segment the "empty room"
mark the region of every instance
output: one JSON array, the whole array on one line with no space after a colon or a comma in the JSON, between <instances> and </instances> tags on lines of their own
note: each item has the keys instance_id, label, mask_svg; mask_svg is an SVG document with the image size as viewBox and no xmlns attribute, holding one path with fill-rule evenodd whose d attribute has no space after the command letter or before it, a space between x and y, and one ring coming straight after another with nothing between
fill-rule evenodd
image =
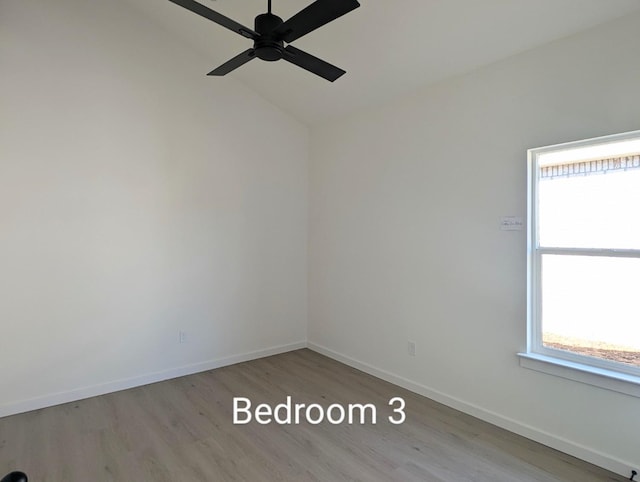
<instances>
[{"instance_id":1,"label":"empty room","mask_svg":"<svg viewBox=\"0 0 640 482\"><path fill-rule=\"evenodd\" d=\"M0 482L392 481L467 482L575 482L640 480L640 0L0 0Z\"/></svg>"}]
</instances>

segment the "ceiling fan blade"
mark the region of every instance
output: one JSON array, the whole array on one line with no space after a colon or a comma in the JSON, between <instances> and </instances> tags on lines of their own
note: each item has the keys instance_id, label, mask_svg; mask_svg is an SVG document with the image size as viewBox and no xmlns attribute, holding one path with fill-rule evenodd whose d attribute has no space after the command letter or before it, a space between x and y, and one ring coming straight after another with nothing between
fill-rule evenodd
<instances>
[{"instance_id":1,"label":"ceiling fan blade","mask_svg":"<svg viewBox=\"0 0 640 482\"><path fill-rule=\"evenodd\" d=\"M274 32L279 38L289 43L334 20L360 6L358 0L317 0L293 16L275 29Z\"/></svg>"},{"instance_id":2,"label":"ceiling fan blade","mask_svg":"<svg viewBox=\"0 0 640 482\"><path fill-rule=\"evenodd\" d=\"M324 78L332 82L347 72L320 59L292 46L287 46L284 50L283 59L306 70Z\"/></svg>"},{"instance_id":3,"label":"ceiling fan blade","mask_svg":"<svg viewBox=\"0 0 640 482\"><path fill-rule=\"evenodd\" d=\"M223 76L248 62L255 58L255 50L252 48L245 51L223 64L206 75L210 76Z\"/></svg>"},{"instance_id":4,"label":"ceiling fan blade","mask_svg":"<svg viewBox=\"0 0 640 482\"><path fill-rule=\"evenodd\" d=\"M173 3L183 7L222 26L227 28L247 38L256 39L260 37L260 35L251 29L246 27L223 15L210 9L207 7L193 0L168 0Z\"/></svg>"}]
</instances>

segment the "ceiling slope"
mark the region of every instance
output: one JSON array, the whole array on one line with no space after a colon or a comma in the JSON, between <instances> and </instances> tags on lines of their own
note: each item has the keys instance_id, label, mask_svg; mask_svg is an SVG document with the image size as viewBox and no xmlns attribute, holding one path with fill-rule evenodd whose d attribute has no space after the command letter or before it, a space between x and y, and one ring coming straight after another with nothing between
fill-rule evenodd
<instances>
[{"instance_id":1,"label":"ceiling slope","mask_svg":"<svg viewBox=\"0 0 640 482\"><path fill-rule=\"evenodd\" d=\"M361 0L362 7L294 42L295 46L346 70L347 74L331 83L285 62L251 62L229 74L309 126L385 101L421 86L432 84L640 10L640 0L409 0L383 1ZM250 47L252 42L168 1L160 0L124 0L139 9L189 44L209 60L202 65L203 77L213 68ZM203 4L251 28L255 16L266 11L267 0L198 0ZM273 11L285 20L312 2L308 0L273 0ZM216 78L211 78L211 88L216 89Z\"/></svg>"}]
</instances>

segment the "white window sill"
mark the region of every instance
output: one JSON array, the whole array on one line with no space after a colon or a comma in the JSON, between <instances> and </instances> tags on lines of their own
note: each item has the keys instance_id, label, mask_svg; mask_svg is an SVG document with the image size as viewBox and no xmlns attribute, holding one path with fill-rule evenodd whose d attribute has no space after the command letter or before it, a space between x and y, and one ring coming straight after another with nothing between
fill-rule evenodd
<instances>
[{"instance_id":1,"label":"white window sill","mask_svg":"<svg viewBox=\"0 0 640 482\"><path fill-rule=\"evenodd\" d=\"M637 397L640 397L640 377L594 367L578 363L538 354L530 353L518 353L522 367L599 387Z\"/></svg>"}]
</instances>

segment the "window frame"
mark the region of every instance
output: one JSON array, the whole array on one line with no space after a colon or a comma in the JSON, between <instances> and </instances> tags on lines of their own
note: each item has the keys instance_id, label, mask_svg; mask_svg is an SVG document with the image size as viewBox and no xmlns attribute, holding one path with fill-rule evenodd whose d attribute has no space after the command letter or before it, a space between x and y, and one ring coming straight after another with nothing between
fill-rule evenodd
<instances>
[{"instance_id":1,"label":"window frame","mask_svg":"<svg viewBox=\"0 0 640 482\"><path fill-rule=\"evenodd\" d=\"M543 255L584 256L640 258L640 249L577 248L555 247L540 247L538 238L539 228L538 208L540 171L539 160L540 156L548 153L630 140L640 140L640 130L537 148L528 150L527 167L528 171L527 198L528 202L527 223L527 333L526 352L518 354L523 367L640 397L640 367L629 366L624 364L546 347L542 344L541 295L541 268Z\"/></svg>"}]
</instances>

